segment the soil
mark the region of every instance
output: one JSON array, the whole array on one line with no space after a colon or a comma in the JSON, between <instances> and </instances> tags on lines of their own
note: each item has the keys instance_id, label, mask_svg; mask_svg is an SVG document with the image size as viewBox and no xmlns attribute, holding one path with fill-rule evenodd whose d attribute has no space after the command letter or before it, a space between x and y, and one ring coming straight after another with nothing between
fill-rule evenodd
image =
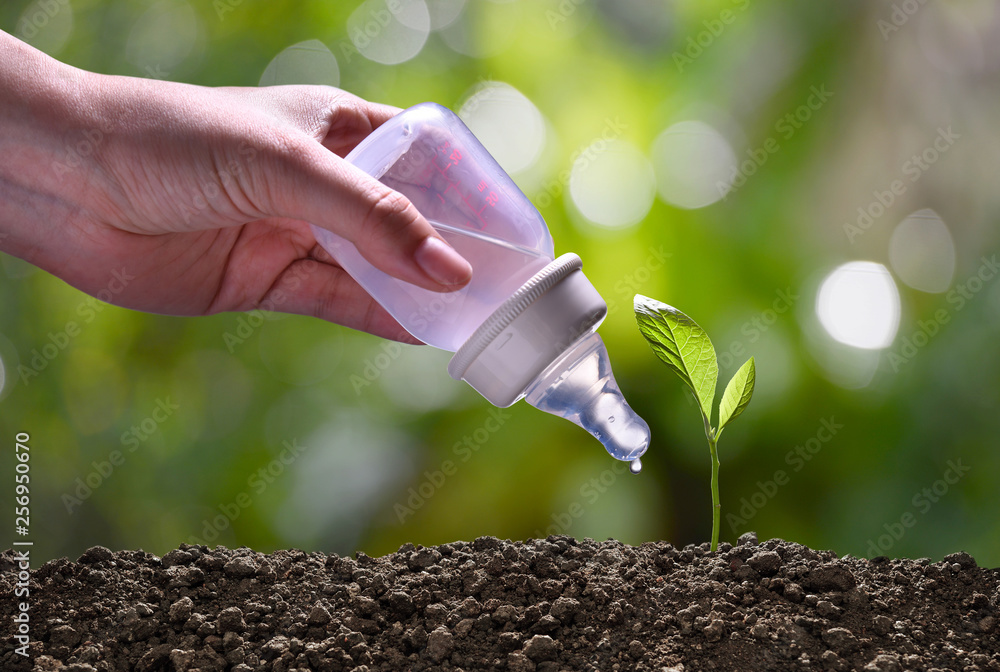
<instances>
[{"instance_id":1,"label":"soil","mask_svg":"<svg viewBox=\"0 0 1000 672\"><path fill-rule=\"evenodd\" d=\"M981 569L970 555L958 552L940 561L843 558L775 538L760 544L752 532L711 554L707 544L677 549L663 542L635 546L559 536L517 543L489 537L431 547L407 545L379 559L360 553L354 558L290 550L266 555L247 550L184 545L160 558L145 552L90 548L76 561L56 559L30 572L28 658L14 651L17 568L13 550L0 554L0 670L252 672L258 670L510 670L514 671L609 670L689 671L700 670L927 670L1000 671L1000 569Z\"/></svg>"}]
</instances>

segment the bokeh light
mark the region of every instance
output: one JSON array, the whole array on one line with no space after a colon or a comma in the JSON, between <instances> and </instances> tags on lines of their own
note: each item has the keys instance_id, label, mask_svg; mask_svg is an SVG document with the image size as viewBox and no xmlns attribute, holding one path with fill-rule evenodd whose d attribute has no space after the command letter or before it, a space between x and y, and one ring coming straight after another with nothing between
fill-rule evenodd
<instances>
[{"instance_id":1,"label":"bokeh light","mask_svg":"<svg viewBox=\"0 0 1000 672\"><path fill-rule=\"evenodd\" d=\"M462 385L447 374L447 365L453 354L429 348L411 348L403 348L398 358L394 360L383 370L379 380L381 388L393 404L419 412L427 412L451 407L466 392Z\"/></svg>"},{"instance_id":2,"label":"bokeh light","mask_svg":"<svg viewBox=\"0 0 1000 672\"><path fill-rule=\"evenodd\" d=\"M569 183L569 191L574 207L589 221L602 227L617 229L633 226L642 220L649 212L655 198L655 187L653 170L645 156L632 144L623 140L608 140L601 139L592 144L581 153L572 167Z\"/></svg>"},{"instance_id":3,"label":"bokeh light","mask_svg":"<svg viewBox=\"0 0 1000 672\"><path fill-rule=\"evenodd\" d=\"M674 28L677 10L676 3L664 3L659 0L616 0L595 3L598 11L602 14L603 22L612 25L630 46L648 49L657 49L668 43ZM560 1L557 10L565 15L567 6L587 5L577 0L569 2Z\"/></svg>"},{"instance_id":4,"label":"bokeh light","mask_svg":"<svg viewBox=\"0 0 1000 672\"><path fill-rule=\"evenodd\" d=\"M286 48L274 57L263 72L259 81L260 86L293 84L338 86L340 82L340 74L337 59L327 46L318 40L313 39L294 44Z\"/></svg>"},{"instance_id":5,"label":"bokeh light","mask_svg":"<svg viewBox=\"0 0 1000 672\"><path fill-rule=\"evenodd\" d=\"M889 258L893 270L902 282L915 289L930 293L942 293L950 287L955 272L956 254L954 242L947 226L936 212L930 209L923 209L909 215L894 228L889 246Z\"/></svg>"},{"instance_id":6,"label":"bokeh light","mask_svg":"<svg viewBox=\"0 0 1000 672\"><path fill-rule=\"evenodd\" d=\"M518 2L498 2L494 0L468 0L460 16L439 32L445 44L457 53L475 58L486 58L500 54L510 47L518 32L522 16L522 5Z\"/></svg>"},{"instance_id":7,"label":"bokeh light","mask_svg":"<svg viewBox=\"0 0 1000 672\"><path fill-rule=\"evenodd\" d=\"M73 31L73 9L70 1L54 2L50 0L33 0L22 12L16 24L15 36L38 49L54 56L63 50Z\"/></svg>"},{"instance_id":8,"label":"bokeh light","mask_svg":"<svg viewBox=\"0 0 1000 672\"><path fill-rule=\"evenodd\" d=\"M654 142L652 150L653 162L656 173L657 189L661 198L672 205L688 209L701 208L716 202L728 193L737 170L737 159L728 141L713 127L701 121L691 120L674 124L661 133Z\"/></svg>"},{"instance_id":9,"label":"bokeh light","mask_svg":"<svg viewBox=\"0 0 1000 672\"><path fill-rule=\"evenodd\" d=\"M983 70L984 64L984 47L976 26L965 12L968 6L982 3L967 2L963 3L929 3L918 11L918 42L920 50L927 62L942 72L951 75L956 75Z\"/></svg>"},{"instance_id":10,"label":"bokeh light","mask_svg":"<svg viewBox=\"0 0 1000 672\"><path fill-rule=\"evenodd\" d=\"M305 448L289 469L292 476L290 496L273 511L273 524L283 537L295 544L311 546L321 541L324 546L343 553L354 547L358 536L376 510L387 488L404 480L412 472L414 449L404 435L357 412L335 414L314 432L298 441Z\"/></svg>"},{"instance_id":11,"label":"bokeh light","mask_svg":"<svg viewBox=\"0 0 1000 672\"><path fill-rule=\"evenodd\" d=\"M0 400L2 400L16 388L19 381L19 372L20 358L17 349L11 341L2 333L0 333Z\"/></svg>"},{"instance_id":12,"label":"bokeh light","mask_svg":"<svg viewBox=\"0 0 1000 672\"><path fill-rule=\"evenodd\" d=\"M822 282L816 300L816 312L821 323L828 333L838 342L862 349L880 349L890 346L898 329L900 316L900 300L897 288L887 269L881 264L863 261L845 263L833 270Z\"/></svg>"},{"instance_id":13,"label":"bokeh light","mask_svg":"<svg viewBox=\"0 0 1000 672\"><path fill-rule=\"evenodd\" d=\"M269 445L278 445L283 441L299 435L304 427L315 427L329 420L331 410L341 405L342 401L326 386L316 385L305 387L294 387L276 397L269 407L264 417L264 438Z\"/></svg>"},{"instance_id":14,"label":"bokeh light","mask_svg":"<svg viewBox=\"0 0 1000 672\"><path fill-rule=\"evenodd\" d=\"M427 6L429 11L431 27L432 30L440 30L449 26L458 19L466 5L466 0L426 0Z\"/></svg>"},{"instance_id":15,"label":"bokeh light","mask_svg":"<svg viewBox=\"0 0 1000 672\"><path fill-rule=\"evenodd\" d=\"M424 0L366 0L350 16L347 23L349 36L358 52L370 60L385 65L396 65L410 60L418 55L426 43L431 27L429 10Z\"/></svg>"},{"instance_id":16,"label":"bokeh light","mask_svg":"<svg viewBox=\"0 0 1000 672\"><path fill-rule=\"evenodd\" d=\"M879 354L882 350L862 349L836 342L826 342L813 353L826 379L841 388L849 390L858 390L868 387L874 379L879 365Z\"/></svg>"},{"instance_id":17,"label":"bokeh light","mask_svg":"<svg viewBox=\"0 0 1000 672\"><path fill-rule=\"evenodd\" d=\"M478 86L464 99L459 108L459 116L504 169L510 174L515 175L528 169L538 160L546 142L546 123L540 111L524 94L505 82L487 81Z\"/></svg>"}]
</instances>

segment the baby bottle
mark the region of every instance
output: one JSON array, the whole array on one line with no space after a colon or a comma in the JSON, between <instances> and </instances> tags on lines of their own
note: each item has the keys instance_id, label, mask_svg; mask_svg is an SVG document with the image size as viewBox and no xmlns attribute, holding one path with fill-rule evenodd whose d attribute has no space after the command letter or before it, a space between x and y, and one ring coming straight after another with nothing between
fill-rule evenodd
<instances>
[{"instance_id":1,"label":"baby bottle","mask_svg":"<svg viewBox=\"0 0 1000 672\"><path fill-rule=\"evenodd\" d=\"M407 197L444 239L473 266L472 280L461 290L445 293L429 291L392 277L370 265L350 242L327 230L313 227L317 240L345 270L411 334L426 344L455 353L447 368L451 377L467 382L492 404L506 408L522 398L537 408L576 423L595 436L615 459L630 461L636 474L650 439L648 425L626 404L613 375L605 346L596 329L607 314L607 305L583 273L581 259L573 253L555 258L552 238L540 214L459 118L448 109L433 103L422 103L404 111L374 130L345 159Z\"/></svg>"}]
</instances>

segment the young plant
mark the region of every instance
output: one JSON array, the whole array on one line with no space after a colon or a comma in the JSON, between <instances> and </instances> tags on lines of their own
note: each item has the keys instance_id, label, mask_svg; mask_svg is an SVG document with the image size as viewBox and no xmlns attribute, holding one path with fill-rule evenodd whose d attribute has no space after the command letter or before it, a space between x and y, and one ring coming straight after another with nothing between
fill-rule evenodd
<instances>
[{"instance_id":1,"label":"young plant","mask_svg":"<svg viewBox=\"0 0 1000 672\"><path fill-rule=\"evenodd\" d=\"M719 405L718 424L714 429L711 424L712 412L718 376L718 366L716 352L706 332L691 318L671 306L642 295L635 295L634 308L639 329L658 358L668 365L691 389L699 405L712 460L711 481L713 523L711 550L717 550L721 512L718 487L719 461L717 451L717 442L725 427L743 412L751 399L755 382L755 366L753 357L743 364L727 385Z\"/></svg>"}]
</instances>

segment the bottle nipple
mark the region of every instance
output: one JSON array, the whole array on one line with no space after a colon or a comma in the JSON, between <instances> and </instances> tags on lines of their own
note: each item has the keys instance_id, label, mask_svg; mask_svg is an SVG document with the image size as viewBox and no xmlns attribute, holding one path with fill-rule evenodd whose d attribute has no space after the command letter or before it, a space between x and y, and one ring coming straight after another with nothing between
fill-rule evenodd
<instances>
[{"instance_id":1,"label":"bottle nipple","mask_svg":"<svg viewBox=\"0 0 1000 672\"><path fill-rule=\"evenodd\" d=\"M536 408L569 420L585 429L601 442L613 458L634 463L629 468L634 473L638 473L642 465L638 459L648 447L650 436L648 424L630 408L621 393L612 373L606 349L599 335L592 333L582 339L542 373L526 392L525 400Z\"/></svg>"}]
</instances>

